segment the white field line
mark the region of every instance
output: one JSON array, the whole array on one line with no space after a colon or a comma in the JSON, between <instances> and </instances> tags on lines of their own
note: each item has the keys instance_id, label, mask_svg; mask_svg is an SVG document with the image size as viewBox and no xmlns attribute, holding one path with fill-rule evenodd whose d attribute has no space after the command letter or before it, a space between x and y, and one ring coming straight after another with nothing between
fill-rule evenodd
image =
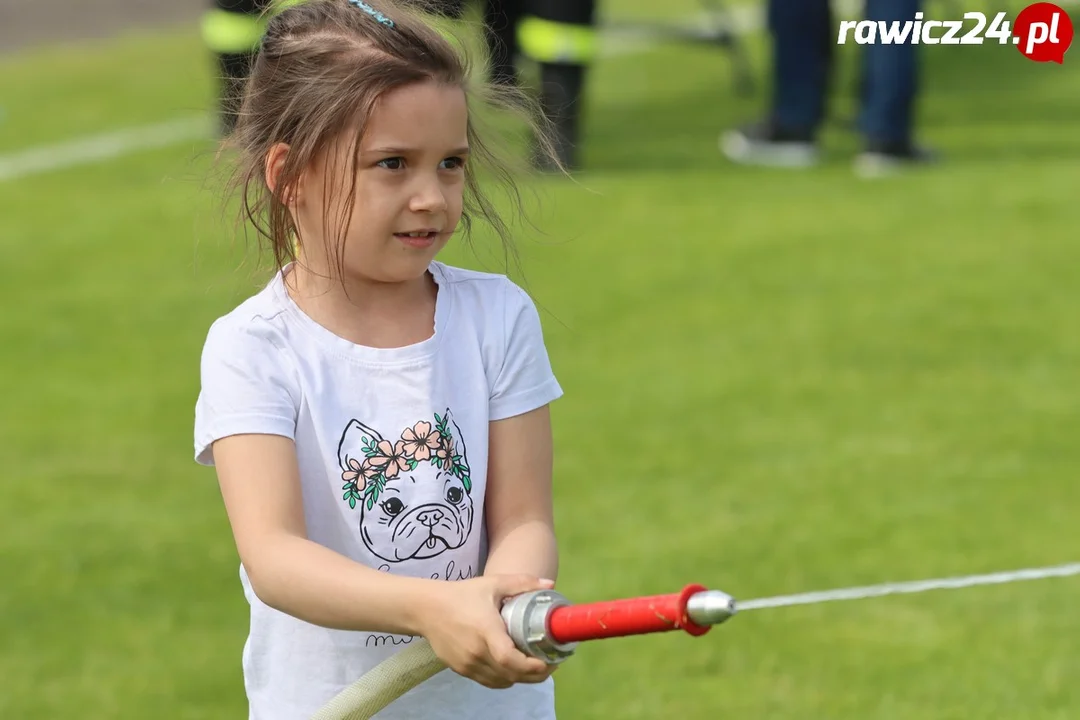
<instances>
[{"instance_id":1,"label":"white field line","mask_svg":"<svg viewBox=\"0 0 1080 720\"><path fill-rule=\"evenodd\" d=\"M210 125L206 118L184 118L153 125L130 128L99 135L85 137L62 143L42 146L0 156L0 182L13 180L41 173L109 160L143 150L167 147L180 143L209 137Z\"/></svg>"},{"instance_id":2,"label":"white field line","mask_svg":"<svg viewBox=\"0 0 1080 720\"><path fill-rule=\"evenodd\" d=\"M1017 570L997 573L866 586L748 600L737 602L737 611L741 611L871 598L897 594L911 594L943 589L956 589L987 585L1007 584L1026 581L1080 575L1080 563L1073 563L1058 566Z\"/></svg>"}]
</instances>

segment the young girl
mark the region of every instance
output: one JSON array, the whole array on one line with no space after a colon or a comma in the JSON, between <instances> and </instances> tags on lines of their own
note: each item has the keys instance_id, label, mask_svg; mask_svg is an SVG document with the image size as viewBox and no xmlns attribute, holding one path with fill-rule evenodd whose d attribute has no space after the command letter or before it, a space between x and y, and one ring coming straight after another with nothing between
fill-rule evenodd
<instances>
[{"instance_id":1,"label":"young girl","mask_svg":"<svg viewBox=\"0 0 1080 720\"><path fill-rule=\"evenodd\" d=\"M271 20L247 87L236 131L245 213L268 239L280 268L265 288L213 323L205 343L195 421L196 461L215 466L241 562L241 580L250 608L250 628L242 659L251 720L305 720L345 687L417 637L425 637L449 668L390 705L379 718L482 719L554 718L552 668L515 650L498 612L505 597L552 586L558 566L551 503L552 443L548 404L562 395L547 358L537 311L526 294L504 276L462 270L434 260L458 227L479 214L506 232L478 185L474 162L493 158L476 131L475 91L465 63L446 39L403 10L377 0L316 0L284 10Z\"/></svg>"}]
</instances>

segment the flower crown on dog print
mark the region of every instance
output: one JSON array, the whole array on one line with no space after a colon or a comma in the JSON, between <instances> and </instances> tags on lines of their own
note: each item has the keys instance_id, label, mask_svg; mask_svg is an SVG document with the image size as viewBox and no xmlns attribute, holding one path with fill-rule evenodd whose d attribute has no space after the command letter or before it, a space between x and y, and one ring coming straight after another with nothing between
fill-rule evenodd
<instances>
[{"instance_id":1,"label":"flower crown on dog print","mask_svg":"<svg viewBox=\"0 0 1080 720\"><path fill-rule=\"evenodd\" d=\"M344 500L348 501L350 508L355 509L357 502L363 499L367 509L371 510L389 479L396 478L400 473L414 470L420 462L428 462L443 471L449 472L459 479L467 493L471 493L470 469L462 455L457 452L455 440L448 426L449 413L442 416L435 412L435 427L425 421L420 421L403 431L400 438L392 446L389 440L378 441L365 437L362 444L365 457L362 462L355 458L348 459L348 469L342 473Z\"/></svg>"}]
</instances>

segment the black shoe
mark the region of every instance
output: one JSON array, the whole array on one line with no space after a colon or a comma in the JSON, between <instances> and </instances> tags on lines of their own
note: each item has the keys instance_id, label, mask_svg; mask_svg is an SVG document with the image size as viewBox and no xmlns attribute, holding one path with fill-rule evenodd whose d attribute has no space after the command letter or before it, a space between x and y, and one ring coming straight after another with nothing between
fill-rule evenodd
<instances>
[{"instance_id":1,"label":"black shoe","mask_svg":"<svg viewBox=\"0 0 1080 720\"><path fill-rule=\"evenodd\" d=\"M720 147L723 153L734 162L752 165L762 165L774 167L801 168L812 166L817 162L818 153L812 132L781 127L772 120L766 120L722 134L720 141Z\"/></svg>"},{"instance_id":2,"label":"black shoe","mask_svg":"<svg viewBox=\"0 0 1080 720\"><path fill-rule=\"evenodd\" d=\"M869 141L864 150L855 158L855 172L862 177L872 178L892 174L904 168L932 164L938 161L939 155L934 151L911 141L889 143Z\"/></svg>"}]
</instances>

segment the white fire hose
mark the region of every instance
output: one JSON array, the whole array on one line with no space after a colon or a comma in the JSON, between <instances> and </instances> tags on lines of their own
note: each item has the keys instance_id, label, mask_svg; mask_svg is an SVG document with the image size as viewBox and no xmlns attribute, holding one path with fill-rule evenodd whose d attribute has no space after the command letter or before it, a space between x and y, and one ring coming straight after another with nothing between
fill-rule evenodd
<instances>
[{"instance_id":1,"label":"white fire hose","mask_svg":"<svg viewBox=\"0 0 1080 720\"><path fill-rule=\"evenodd\" d=\"M728 594L696 585L687 585L681 593L572 606L562 594L551 590L534 591L510 598L501 609L509 633L520 651L551 664L561 663L572 655L580 641L683 629L691 635L702 635L713 626L724 622L737 612L735 601ZM447 668L422 637L378 665L336 696L313 716L310 720L370 720L380 711L410 690Z\"/></svg>"}]
</instances>

